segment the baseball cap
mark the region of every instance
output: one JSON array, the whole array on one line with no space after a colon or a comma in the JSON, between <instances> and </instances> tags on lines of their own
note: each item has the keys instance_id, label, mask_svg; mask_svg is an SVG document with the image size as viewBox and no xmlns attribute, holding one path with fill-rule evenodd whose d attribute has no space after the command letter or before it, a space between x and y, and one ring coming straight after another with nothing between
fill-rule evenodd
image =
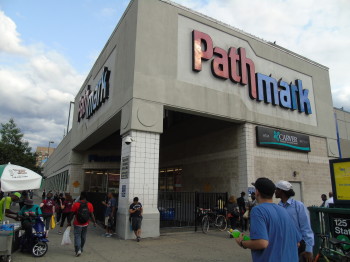
<instances>
[{"instance_id":1,"label":"baseball cap","mask_svg":"<svg viewBox=\"0 0 350 262\"><path fill-rule=\"evenodd\" d=\"M274 193L276 188L274 183L269 179L264 177L260 177L262 178L259 178L253 183L252 184L259 192L272 197Z\"/></svg>"},{"instance_id":2,"label":"baseball cap","mask_svg":"<svg viewBox=\"0 0 350 262\"><path fill-rule=\"evenodd\" d=\"M287 181L281 180L276 183L276 188L278 188L284 191L290 191L288 190L292 189L292 184Z\"/></svg>"},{"instance_id":3,"label":"baseball cap","mask_svg":"<svg viewBox=\"0 0 350 262\"><path fill-rule=\"evenodd\" d=\"M21 197L21 194L19 192L15 192L14 194L13 192L13 195L19 198Z\"/></svg>"}]
</instances>

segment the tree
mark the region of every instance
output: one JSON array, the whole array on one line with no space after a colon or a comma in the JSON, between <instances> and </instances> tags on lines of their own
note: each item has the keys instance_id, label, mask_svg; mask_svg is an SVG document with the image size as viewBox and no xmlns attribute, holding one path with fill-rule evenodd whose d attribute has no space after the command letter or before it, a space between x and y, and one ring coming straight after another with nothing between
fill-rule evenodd
<instances>
[{"instance_id":1,"label":"tree","mask_svg":"<svg viewBox=\"0 0 350 262\"><path fill-rule=\"evenodd\" d=\"M31 152L32 148L30 147L28 141L23 140L23 135L13 119L10 119L8 123L1 124L0 133L1 138L0 139L0 164L6 164L10 162L13 164L19 165L40 173L40 168L36 167L36 154Z\"/></svg>"}]
</instances>

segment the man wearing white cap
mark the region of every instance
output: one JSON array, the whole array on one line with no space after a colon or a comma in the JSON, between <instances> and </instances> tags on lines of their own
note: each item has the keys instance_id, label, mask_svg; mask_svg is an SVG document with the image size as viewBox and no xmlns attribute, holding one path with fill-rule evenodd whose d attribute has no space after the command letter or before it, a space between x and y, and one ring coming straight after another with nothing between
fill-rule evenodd
<instances>
[{"instance_id":1,"label":"man wearing white cap","mask_svg":"<svg viewBox=\"0 0 350 262\"><path fill-rule=\"evenodd\" d=\"M295 194L291 184L287 181L282 180L276 183L276 189L275 194L276 198L280 198L282 200L277 204L285 208L288 213L294 222L296 227L301 234L303 239L301 243L299 249L299 261L313 262L313 253L312 253L314 242L314 236L313 232L311 228L310 221L306 207L303 203L292 198Z\"/></svg>"}]
</instances>

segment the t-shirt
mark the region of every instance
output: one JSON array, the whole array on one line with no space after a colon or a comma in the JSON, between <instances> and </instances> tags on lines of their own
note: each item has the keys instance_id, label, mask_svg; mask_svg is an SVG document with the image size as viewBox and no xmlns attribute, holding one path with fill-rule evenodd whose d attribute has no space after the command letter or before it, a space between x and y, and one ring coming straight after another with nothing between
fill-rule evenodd
<instances>
[{"instance_id":1,"label":"t-shirt","mask_svg":"<svg viewBox=\"0 0 350 262\"><path fill-rule=\"evenodd\" d=\"M131 210L135 210L139 208L142 208L142 204L139 202L135 204L133 203L131 204L129 209ZM135 213L131 213L130 216L133 217L140 217L141 215L141 210L136 211Z\"/></svg>"},{"instance_id":2,"label":"t-shirt","mask_svg":"<svg viewBox=\"0 0 350 262\"><path fill-rule=\"evenodd\" d=\"M106 209L105 213L105 217L107 217L111 215L113 208L114 207L116 207L116 199L114 198L112 198L108 200Z\"/></svg>"},{"instance_id":3,"label":"t-shirt","mask_svg":"<svg viewBox=\"0 0 350 262\"><path fill-rule=\"evenodd\" d=\"M38 205L34 205L29 207L25 205L25 207L24 205L20 211L19 211L18 215L23 216L24 216L25 213L28 213L28 215L33 215L38 216L42 214L40 207ZM30 217L26 216L26 218L32 222L34 222L33 219L33 217Z\"/></svg>"},{"instance_id":4,"label":"t-shirt","mask_svg":"<svg viewBox=\"0 0 350 262\"><path fill-rule=\"evenodd\" d=\"M42 212L46 214L53 214L53 209L55 205L55 201L52 199L47 199L42 202L44 204L41 208Z\"/></svg>"},{"instance_id":5,"label":"t-shirt","mask_svg":"<svg viewBox=\"0 0 350 262\"><path fill-rule=\"evenodd\" d=\"M62 213L70 213L71 211L71 210L73 203L72 201L67 201L67 200L63 202L62 205L64 206L64 210L63 208Z\"/></svg>"},{"instance_id":6,"label":"t-shirt","mask_svg":"<svg viewBox=\"0 0 350 262\"><path fill-rule=\"evenodd\" d=\"M12 201L11 197L5 197L1 199L0 202L0 221L4 220L3 219L4 205L4 204L6 205L5 210L7 209L11 209L10 208ZM6 200L6 204L5 202Z\"/></svg>"},{"instance_id":7,"label":"t-shirt","mask_svg":"<svg viewBox=\"0 0 350 262\"><path fill-rule=\"evenodd\" d=\"M301 234L297 230L293 222L284 208L272 203L263 203L254 207L251 212L251 220L250 237L252 240L257 239L263 239L269 241L268 248L261 250L252 250L252 258L254 262L263 262L298 261L298 248L297 244L302 240Z\"/></svg>"},{"instance_id":8,"label":"t-shirt","mask_svg":"<svg viewBox=\"0 0 350 262\"><path fill-rule=\"evenodd\" d=\"M89 220L87 223L83 223L83 224L78 221L77 218L77 214L79 210L79 208L81 203L79 202L75 202L77 203L74 203L71 209L71 213L72 211L75 215L75 218L73 224L76 226L88 226L89 222ZM87 202L87 205L90 213L93 213L94 211L93 205L91 203L84 200L81 200L81 202Z\"/></svg>"}]
</instances>

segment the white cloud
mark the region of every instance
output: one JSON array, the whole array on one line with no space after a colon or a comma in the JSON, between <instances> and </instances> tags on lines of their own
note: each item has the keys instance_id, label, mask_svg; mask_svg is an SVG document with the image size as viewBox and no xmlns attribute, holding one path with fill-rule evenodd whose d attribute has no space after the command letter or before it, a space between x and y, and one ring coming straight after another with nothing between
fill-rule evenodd
<instances>
[{"instance_id":1,"label":"white cloud","mask_svg":"<svg viewBox=\"0 0 350 262\"><path fill-rule=\"evenodd\" d=\"M12 116L25 135L25 137L34 149L38 146L45 146L51 140L55 141L56 145L60 142L67 124L69 102L73 100L76 93L83 82L83 76L77 73L64 56L54 51L46 50L44 46L39 43L33 46L29 46L23 45L16 29L15 23L0 10L0 57L0 122L3 123L8 121Z\"/></svg>"},{"instance_id":2,"label":"white cloud","mask_svg":"<svg viewBox=\"0 0 350 262\"><path fill-rule=\"evenodd\" d=\"M271 42L275 41L279 45L324 65L330 68L330 74L334 106L343 107L350 112L350 76L348 72L350 57L350 53L349 49L350 43L350 1L344 0L337 0L333 1L325 0L314 0L310 1L298 0L275 0L271 1L251 0L247 1L233 0L221 1L223 0L212 0L208 1L198 0L172 0L178 3L244 31Z\"/></svg>"},{"instance_id":3,"label":"white cloud","mask_svg":"<svg viewBox=\"0 0 350 262\"><path fill-rule=\"evenodd\" d=\"M6 16L4 12L0 10L0 36L1 34L0 41L0 53L3 52L7 52L17 54L26 54L27 52L26 48L22 46L21 45L21 40L19 36L19 34L16 29L16 25L10 18Z\"/></svg>"}]
</instances>

